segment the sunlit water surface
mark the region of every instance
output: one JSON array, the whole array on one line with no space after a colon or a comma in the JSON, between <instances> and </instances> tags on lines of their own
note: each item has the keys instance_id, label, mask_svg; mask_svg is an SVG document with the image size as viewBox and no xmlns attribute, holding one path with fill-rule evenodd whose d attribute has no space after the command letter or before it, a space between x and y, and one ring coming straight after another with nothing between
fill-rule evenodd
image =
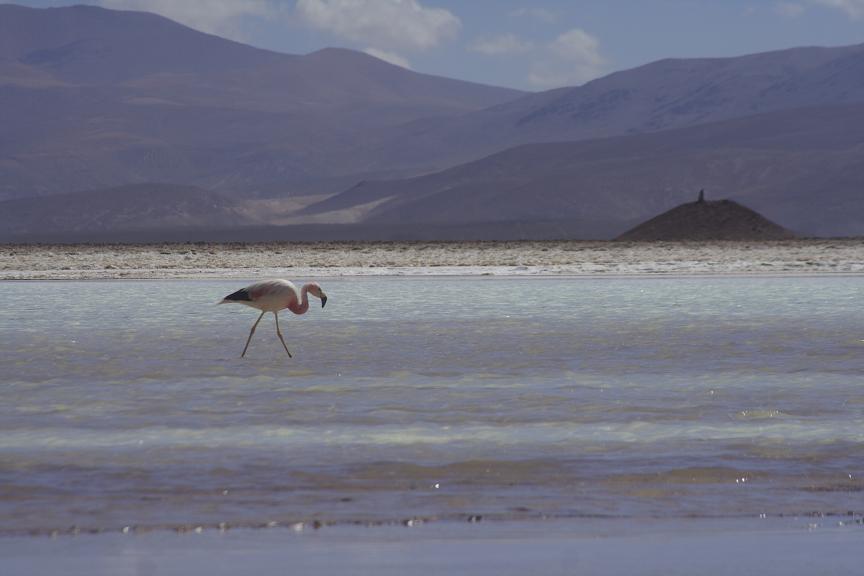
<instances>
[{"instance_id":1,"label":"sunlit water surface","mask_svg":"<svg viewBox=\"0 0 864 576\"><path fill-rule=\"evenodd\" d=\"M4 304L0 314L0 533L161 528L298 522L377 523L419 518L666 517L749 517L810 514L860 515L864 498L864 277L632 279L424 278L324 279L329 302L323 311L315 302L306 316L279 315L294 358L289 360L276 337L272 316L263 319L245 360L238 357L257 312L242 306L213 305L243 282L188 281L1 283Z\"/></svg>"}]
</instances>

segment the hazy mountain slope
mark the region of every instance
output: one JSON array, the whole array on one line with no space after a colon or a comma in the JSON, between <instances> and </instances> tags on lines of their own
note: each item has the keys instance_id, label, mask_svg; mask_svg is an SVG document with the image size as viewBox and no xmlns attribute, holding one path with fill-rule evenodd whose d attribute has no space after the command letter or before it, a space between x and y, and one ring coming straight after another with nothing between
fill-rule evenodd
<instances>
[{"instance_id":1,"label":"hazy mountain slope","mask_svg":"<svg viewBox=\"0 0 864 576\"><path fill-rule=\"evenodd\" d=\"M146 12L116 11L82 5L63 8L34 9L13 5L0 5L0 55L52 73L58 78L73 83L112 83L154 74L183 73L204 74L274 62L285 57L281 55L195 31L163 17Z\"/></svg>"},{"instance_id":2,"label":"hazy mountain slope","mask_svg":"<svg viewBox=\"0 0 864 576\"><path fill-rule=\"evenodd\" d=\"M426 176L406 180L363 183L339 195L307 208L308 213L321 213L376 202L365 222L457 223L499 221L566 220L606 222L609 238L624 231L626 225L655 215L685 201L692 201L700 188L706 188L709 199L736 198L785 227L800 233L828 235L864 234L864 194L860 193L864 176L864 104L775 112L690 128L582 142L523 145L480 160Z\"/></svg>"},{"instance_id":3,"label":"hazy mountain slope","mask_svg":"<svg viewBox=\"0 0 864 576\"><path fill-rule=\"evenodd\" d=\"M235 226L248 223L232 200L196 187L165 184L138 184L114 188L0 202L0 230L5 238L27 233L62 232L95 232L132 230L193 228L207 226Z\"/></svg>"},{"instance_id":4,"label":"hazy mountain slope","mask_svg":"<svg viewBox=\"0 0 864 576\"><path fill-rule=\"evenodd\" d=\"M0 107L4 129L0 139L0 198L56 193L134 182L168 181L241 191L281 185L290 194L293 182L369 170L367 161L357 157L356 151L399 124L421 118L459 114L512 99L521 92L414 73L358 52L331 48L303 56L278 54L204 34L152 14L108 10L90 6L44 9L0 5Z\"/></svg>"},{"instance_id":5,"label":"hazy mountain slope","mask_svg":"<svg viewBox=\"0 0 864 576\"><path fill-rule=\"evenodd\" d=\"M243 108L255 106L280 110L335 105L351 106L360 103L393 104L467 111L501 103L523 94L518 91L416 73L356 51L331 48L300 56L271 52L194 30L152 13L110 10L92 6L40 9L0 4L0 60L30 66L76 86L87 85L121 84L131 89L146 91L168 88L176 90L175 100L189 105L215 88L239 98L226 104Z\"/></svg>"},{"instance_id":6,"label":"hazy mountain slope","mask_svg":"<svg viewBox=\"0 0 864 576\"><path fill-rule=\"evenodd\" d=\"M385 145L393 152L385 158L388 163L439 168L467 158L477 158L508 147L526 143L580 140L679 128L772 111L864 101L864 45L835 48L801 48L729 58L663 60L633 69L615 73L578 87L559 89L533 94L455 119L434 122L418 121L405 128L405 132Z\"/></svg>"}]
</instances>

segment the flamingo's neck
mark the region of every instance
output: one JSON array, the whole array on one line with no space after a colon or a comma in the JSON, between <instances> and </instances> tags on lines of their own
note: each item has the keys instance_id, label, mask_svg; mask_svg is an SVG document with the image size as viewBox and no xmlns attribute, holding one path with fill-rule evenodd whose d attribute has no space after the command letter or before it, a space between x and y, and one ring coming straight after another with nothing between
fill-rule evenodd
<instances>
[{"instance_id":1,"label":"flamingo's neck","mask_svg":"<svg viewBox=\"0 0 864 576\"><path fill-rule=\"evenodd\" d=\"M298 315L303 314L307 312L309 307L308 294L308 285L304 285L301 290L300 301L292 300L288 307L292 312Z\"/></svg>"}]
</instances>

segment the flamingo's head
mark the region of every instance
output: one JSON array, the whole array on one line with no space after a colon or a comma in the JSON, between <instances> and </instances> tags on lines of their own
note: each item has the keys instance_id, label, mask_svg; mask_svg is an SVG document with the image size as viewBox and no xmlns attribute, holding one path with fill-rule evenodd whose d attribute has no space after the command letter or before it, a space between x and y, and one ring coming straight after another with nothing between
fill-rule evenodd
<instances>
[{"instance_id":1,"label":"flamingo's head","mask_svg":"<svg viewBox=\"0 0 864 576\"><path fill-rule=\"evenodd\" d=\"M327 296L321 288L319 284L313 282L308 285L308 292L314 296L320 299L322 304L322 309L326 304L327 300Z\"/></svg>"}]
</instances>

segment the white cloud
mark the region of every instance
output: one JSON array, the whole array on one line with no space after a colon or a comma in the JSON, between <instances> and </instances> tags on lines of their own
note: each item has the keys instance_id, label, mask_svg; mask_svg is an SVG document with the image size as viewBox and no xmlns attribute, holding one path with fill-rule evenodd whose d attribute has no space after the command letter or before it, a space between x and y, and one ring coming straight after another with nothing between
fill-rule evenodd
<instances>
[{"instance_id":1,"label":"white cloud","mask_svg":"<svg viewBox=\"0 0 864 576\"><path fill-rule=\"evenodd\" d=\"M551 24L558 21L558 16L556 13L544 8L530 7L525 7L512 10L509 14L511 17L519 19L530 18L544 23Z\"/></svg>"},{"instance_id":2,"label":"white cloud","mask_svg":"<svg viewBox=\"0 0 864 576\"><path fill-rule=\"evenodd\" d=\"M328 32L338 37L375 46L380 49L427 49L436 46L446 39L455 36L461 27L461 21L446 9L425 7L416 0L297 0L296 11L303 21L314 28Z\"/></svg>"},{"instance_id":3,"label":"white cloud","mask_svg":"<svg viewBox=\"0 0 864 576\"><path fill-rule=\"evenodd\" d=\"M802 15L805 10L805 6L796 2L787 2L777 2L774 6L775 12L782 16L789 18L796 18Z\"/></svg>"},{"instance_id":4,"label":"white cloud","mask_svg":"<svg viewBox=\"0 0 864 576\"><path fill-rule=\"evenodd\" d=\"M599 55L599 43L597 39L583 30L578 28L574 28L560 35L552 42L551 47L557 54L563 58L570 60L584 62L590 65L601 65L605 60Z\"/></svg>"},{"instance_id":5,"label":"white cloud","mask_svg":"<svg viewBox=\"0 0 864 576\"><path fill-rule=\"evenodd\" d=\"M398 66L408 69L412 69L410 62L405 58L396 53L374 48L366 48L364 52L372 56Z\"/></svg>"},{"instance_id":6,"label":"white cloud","mask_svg":"<svg viewBox=\"0 0 864 576\"><path fill-rule=\"evenodd\" d=\"M236 39L243 39L240 26L242 18L249 16L272 17L279 11L270 0L103 0L99 0L100 4L107 8L145 11L159 14L198 30Z\"/></svg>"},{"instance_id":7,"label":"white cloud","mask_svg":"<svg viewBox=\"0 0 864 576\"><path fill-rule=\"evenodd\" d=\"M570 85L578 85L601 76L607 70L608 60L601 54L599 41L593 36L581 29L575 28L560 35L546 47L544 57L535 62L530 72L528 80L532 85L542 88L549 88Z\"/></svg>"},{"instance_id":8,"label":"white cloud","mask_svg":"<svg viewBox=\"0 0 864 576\"><path fill-rule=\"evenodd\" d=\"M510 33L488 38L481 38L477 40L470 46L470 50L491 56L523 53L531 51L534 47L533 43L522 39L513 34L508 34Z\"/></svg>"},{"instance_id":9,"label":"white cloud","mask_svg":"<svg viewBox=\"0 0 864 576\"><path fill-rule=\"evenodd\" d=\"M810 0L822 5L839 9L847 13L850 18L855 19L864 18L864 0Z\"/></svg>"}]
</instances>

